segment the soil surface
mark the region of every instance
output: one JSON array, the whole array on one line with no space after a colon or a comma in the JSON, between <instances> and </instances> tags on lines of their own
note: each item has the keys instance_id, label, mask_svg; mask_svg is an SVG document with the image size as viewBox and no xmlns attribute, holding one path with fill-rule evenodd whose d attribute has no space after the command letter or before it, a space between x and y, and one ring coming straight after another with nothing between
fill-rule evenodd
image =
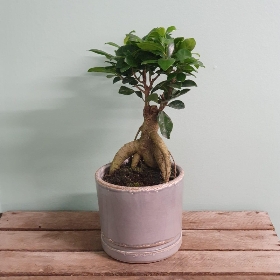
<instances>
[{"instance_id":1,"label":"soil surface","mask_svg":"<svg viewBox=\"0 0 280 280\"><path fill-rule=\"evenodd\" d=\"M107 172L102 179L107 182L115 185L133 187L149 186L156 185L164 183L160 170L148 167L144 162L140 162L139 166L135 169L132 169L129 162L124 164L110 176ZM170 180L174 180L174 169L172 166L172 170ZM176 172L176 177L178 176L178 172Z\"/></svg>"}]
</instances>

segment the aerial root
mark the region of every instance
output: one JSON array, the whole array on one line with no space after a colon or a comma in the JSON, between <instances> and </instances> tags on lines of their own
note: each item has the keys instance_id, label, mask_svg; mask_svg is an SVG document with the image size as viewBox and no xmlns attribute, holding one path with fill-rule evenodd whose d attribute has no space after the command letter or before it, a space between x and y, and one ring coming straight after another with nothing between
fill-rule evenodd
<instances>
[{"instance_id":1,"label":"aerial root","mask_svg":"<svg viewBox=\"0 0 280 280\"><path fill-rule=\"evenodd\" d=\"M160 169L162 173L163 178L165 182L168 182L170 177L171 169L170 154L164 142L161 138L157 133L158 132L152 132L151 131L150 136L155 146L155 157Z\"/></svg>"},{"instance_id":2,"label":"aerial root","mask_svg":"<svg viewBox=\"0 0 280 280\"><path fill-rule=\"evenodd\" d=\"M143 133L140 139L137 139L139 132L142 131L142 127L140 127L136 135L135 140L124 145L116 154L111 164L109 174L113 174L123 163L128 158L132 157L131 166L134 170L136 168L142 158L146 165L150 167L154 168L158 166L161 172L164 182L168 182L171 174L171 162L170 157L172 157L174 163L175 171L174 177L176 177L176 165L174 160L171 154L168 150L162 138L158 135L157 131L153 131L148 134L148 137L143 137Z\"/></svg>"},{"instance_id":3,"label":"aerial root","mask_svg":"<svg viewBox=\"0 0 280 280\"><path fill-rule=\"evenodd\" d=\"M121 165L126 159L135 154L136 154L139 147L139 140L134 140L134 141L127 143L121 148L119 150L116 154L111 164L109 173L110 175L114 173L115 170L119 169Z\"/></svg>"},{"instance_id":4,"label":"aerial root","mask_svg":"<svg viewBox=\"0 0 280 280\"><path fill-rule=\"evenodd\" d=\"M141 158L141 156L137 153L136 152L133 156L131 166L132 169L135 169L137 166Z\"/></svg>"},{"instance_id":5,"label":"aerial root","mask_svg":"<svg viewBox=\"0 0 280 280\"><path fill-rule=\"evenodd\" d=\"M162 153L159 148L155 146L154 151L154 155L157 162L158 166L161 171L162 176L165 182L166 182L167 176L168 176L167 171L167 169L165 163L164 157Z\"/></svg>"},{"instance_id":6,"label":"aerial root","mask_svg":"<svg viewBox=\"0 0 280 280\"><path fill-rule=\"evenodd\" d=\"M169 150L169 153L172 159L174 166L174 178L176 178L176 173L177 175L176 168L176 164L174 158Z\"/></svg>"},{"instance_id":7,"label":"aerial root","mask_svg":"<svg viewBox=\"0 0 280 280\"><path fill-rule=\"evenodd\" d=\"M142 129L142 126L140 126L138 130L134 139L135 140L136 140L138 136Z\"/></svg>"}]
</instances>

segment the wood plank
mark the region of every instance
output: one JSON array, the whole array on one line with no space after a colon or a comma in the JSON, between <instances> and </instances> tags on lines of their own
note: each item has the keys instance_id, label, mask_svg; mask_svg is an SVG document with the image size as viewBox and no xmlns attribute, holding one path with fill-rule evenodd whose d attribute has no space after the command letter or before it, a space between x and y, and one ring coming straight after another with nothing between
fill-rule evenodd
<instances>
[{"instance_id":1,"label":"wood plank","mask_svg":"<svg viewBox=\"0 0 280 280\"><path fill-rule=\"evenodd\" d=\"M181 248L183 250L244 250L242 251L251 250L280 250L280 244L279 240L275 231L269 230L183 230L183 240Z\"/></svg>"},{"instance_id":2,"label":"wood plank","mask_svg":"<svg viewBox=\"0 0 280 280\"><path fill-rule=\"evenodd\" d=\"M101 251L102 249L100 237L100 230L95 230L91 231L0 231L0 251L6 250L13 251L97 251ZM274 231L262 230L253 231L253 230L248 231L210 230L183 230L183 242L180 250L280 250L280 243Z\"/></svg>"},{"instance_id":3,"label":"wood plank","mask_svg":"<svg viewBox=\"0 0 280 280\"><path fill-rule=\"evenodd\" d=\"M228 276L224 275L220 276L216 275L186 275L184 276L21 276L1 277L0 275L0 280L149 280L147 279L154 280L280 280L280 275L234 275Z\"/></svg>"},{"instance_id":4,"label":"wood plank","mask_svg":"<svg viewBox=\"0 0 280 280\"><path fill-rule=\"evenodd\" d=\"M0 230L7 230L11 229L24 230L87 230L100 229L99 216L98 212L82 211L63 211L55 212L57 211L39 212L27 212L16 211L12 212L4 212L0 220Z\"/></svg>"},{"instance_id":5,"label":"wood plank","mask_svg":"<svg viewBox=\"0 0 280 280\"><path fill-rule=\"evenodd\" d=\"M18 212L4 212L0 220L0 230L87 230L100 229L99 218L98 212L74 211L46 212ZM233 229L248 230L274 230L274 228L267 213L266 212L246 211L228 212L206 211L195 211L191 212L183 212L183 229L218 229L229 230Z\"/></svg>"},{"instance_id":6,"label":"wood plank","mask_svg":"<svg viewBox=\"0 0 280 280\"><path fill-rule=\"evenodd\" d=\"M2 251L0 254L0 276L45 276L50 275L71 276L85 275L106 276L144 276L193 274L222 274L231 275L244 273L280 275L280 251L213 251L181 251L169 258L160 262L141 265L137 264L130 264L118 262L110 258L103 252L77 252L73 253L61 252L10 252Z\"/></svg>"},{"instance_id":7,"label":"wood plank","mask_svg":"<svg viewBox=\"0 0 280 280\"><path fill-rule=\"evenodd\" d=\"M100 236L100 230L95 230L91 231L0 231L0 251L6 250L7 251L47 251L51 252L60 251L102 251L101 241Z\"/></svg>"},{"instance_id":8,"label":"wood plank","mask_svg":"<svg viewBox=\"0 0 280 280\"><path fill-rule=\"evenodd\" d=\"M211 211L195 211L191 212L183 212L183 229L206 229L241 230L275 230L270 219L267 212L249 211L223 212Z\"/></svg>"}]
</instances>

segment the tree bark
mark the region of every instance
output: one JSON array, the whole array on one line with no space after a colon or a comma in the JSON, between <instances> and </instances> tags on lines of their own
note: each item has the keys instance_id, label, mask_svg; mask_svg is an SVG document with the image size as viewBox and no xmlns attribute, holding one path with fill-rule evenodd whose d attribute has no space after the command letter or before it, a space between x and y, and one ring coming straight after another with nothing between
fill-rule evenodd
<instances>
[{"instance_id":1,"label":"tree bark","mask_svg":"<svg viewBox=\"0 0 280 280\"><path fill-rule=\"evenodd\" d=\"M170 155L168 150L164 142L157 132L159 128L157 121L157 116L160 110L155 106L151 106L146 104L143 111L144 122L140 128L141 134L140 138L124 145L116 154L111 164L110 171L109 173L111 174L120 167L123 162L130 157L133 156L131 167L134 168L136 167L141 159L142 158L147 166L154 168L159 167L163 178L164 182L168 182L171 172L171 166Z\"/></svg>"}]
</instances>

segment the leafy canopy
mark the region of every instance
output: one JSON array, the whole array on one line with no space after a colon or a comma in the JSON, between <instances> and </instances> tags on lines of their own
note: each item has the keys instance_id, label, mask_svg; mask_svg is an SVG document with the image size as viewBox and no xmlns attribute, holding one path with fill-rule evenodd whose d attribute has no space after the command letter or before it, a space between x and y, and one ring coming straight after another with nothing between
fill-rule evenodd
<instances>
[{"instance_id":1,"label":"leafy canopy","mask_svg":"<svg viewBox=\"0 0 280 280\"><path fill-rule=\"evenodd\" d=\"M88 72L97 72L108 73L107 78L113 78L113 83L120 82L129 86L122 85L119 90L119 94L130 95L134 93L139 97L142 98L145 103L154 102L158 104L159 113L158 116L158 121L162 135L169 139L173 124L169 116L163 111L166 106L177 109L183 109L185 106L183 102L179 100L173 100L188 92L190 87L197 86L195 82L189 79L189 76L194 76L199 67L204 67L201 61L199 61L199 54L192 52L196 44L195 38L188 38L180 37L172 38L171 33L176 29L173 25L166 29L162 27L152 29L147 35L141 38L136 35L134 30L127 34L124 40L124 45L120 46L112 42L105 43L115 48L115 54L110 54L104 51L96 49L92 49L89 51L105 56L107 60L105 61L108 65L104 67L94 67L89 69ZM154 84L158 77L164 78L160 83Z\"/></svg>"}]
</instances>

